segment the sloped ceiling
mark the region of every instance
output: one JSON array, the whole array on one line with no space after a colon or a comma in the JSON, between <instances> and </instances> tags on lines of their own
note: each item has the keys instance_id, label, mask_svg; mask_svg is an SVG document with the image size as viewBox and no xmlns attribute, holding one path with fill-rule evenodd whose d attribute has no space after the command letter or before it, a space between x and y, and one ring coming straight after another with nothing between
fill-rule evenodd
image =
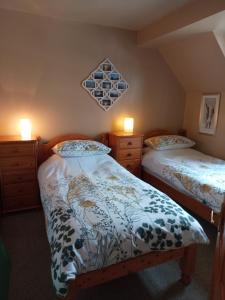
<instances>
[{"instance_id":1,"label":"sloped ceiling","mask_svg":"<svg viewBox=\"0 0 225 300\"><path fill-rule=\"evenodd\" d=\"M216 31L214 32L215 36L216 40L217 40L218 44L219 45L224 56L225 58L225 32L223 31ZM225 22L225 19L224 20ZM224 27L225 29L225 26Z\"/></svg>"},{"instance_id":2,"label":"sloped ceiling","mask_svg":"<svg viewBox=\"0 0 225 300\"><path fill-rule=\"evenodd\" d=\"M201 91L206 92L225 91L225 0L221 1L217 0L198 0L184 6L166 16L157 22L148 26L144 29L138 32L138 45L144 47L154 47L158 48L160 52L186 91Z\"/></svg>"},{"instance_id":3,"label":"sloped ceiling","mask_svg":"<svg viewBox=\"0 0 225 300\"><path fill-rule=\"evenodd\" d=\"M160 51L166 61L186 91L200 90L206 92L211 92L225 90L225 56L218 42L218 38L214 32L208 32L206 33L202 33L182 39L176 42L171 43L160 48Z\"/></svg>"}]
</instances>

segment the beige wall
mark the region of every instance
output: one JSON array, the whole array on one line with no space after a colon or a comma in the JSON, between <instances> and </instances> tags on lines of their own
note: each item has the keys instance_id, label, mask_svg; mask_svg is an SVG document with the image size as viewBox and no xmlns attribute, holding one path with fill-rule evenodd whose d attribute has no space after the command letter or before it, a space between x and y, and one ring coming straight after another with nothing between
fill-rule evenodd
<instances>
[{"instance_id":1,"label":"beige wall","mask_svg":"<svg viewBox=\"0 0 225 300\"><path fill-rule=\"evenodd\" d=\"M184 126L187 130L189 137L194 139L197 143L197 148L202 151L206 153L220 158L225 159L225 100L225 91L221 93L220 104L218 118L217 129L215 135L211 135L203 134L199 133L199 120L200 108L202 96L202 92L188 92L186 95L186 104L184 120Z\"/></svg>"},{"instance_id":2,"label":"beige wall","mask_svg":"<svg viewBox=\"0 0 225 300\"><path fill-rule=\"evenodd\" d=\"M22 117L28 117L32 119L35 133L40 135L44 138L49 138L62 133L77 132L87 134L94 134L115 129L120 129L122 116L130 115L135 117L135 130L146 131L151 128L162 127L178 130L182 125L184 106L184 91L157 50L139 49L136 45L136 37L134 33L126 31L76 23L63 22L48 18L1 10L0 16L0 134L14 134L18 132L18 119ZM81 82L105 57L109 57L128 82L130 87L127 93L108 112L104 112L87 93L81 86Z\"/></svg>"}]
</instances>

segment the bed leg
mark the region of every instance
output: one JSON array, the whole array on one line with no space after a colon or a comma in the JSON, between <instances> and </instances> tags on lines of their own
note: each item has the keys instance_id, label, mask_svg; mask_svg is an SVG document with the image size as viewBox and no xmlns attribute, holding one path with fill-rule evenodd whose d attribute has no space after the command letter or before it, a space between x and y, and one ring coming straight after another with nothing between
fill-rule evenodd
<instances>
[{"instance_id":1,"label":"bed leg","mask_svg":"<svg viewBox=\"0 0 225 300\"><path fill-rule=\"evenodd\" d=\"M196 259L197 247L196 245L192 245L187 247L186 247L184 251L184 255L182 258L180 262L181 274L181 282L185 285L189 285L192 279L192 276L194 272L195 268Z\"/></svg>"}]
</instances>

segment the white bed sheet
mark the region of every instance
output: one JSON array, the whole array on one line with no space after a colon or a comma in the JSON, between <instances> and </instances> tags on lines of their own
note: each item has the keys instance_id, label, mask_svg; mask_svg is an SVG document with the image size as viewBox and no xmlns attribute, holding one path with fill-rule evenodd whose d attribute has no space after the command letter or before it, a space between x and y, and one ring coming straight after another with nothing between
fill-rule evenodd
<instances>
[{"instance_id":1,"label":"white bed sheet","mask_svg":"<svg viewBox=\"0 0 225 300\"><path fill-rule=\"evenodd\" d=\"M192 197L211 208L217 213L221 211L221 207L225 197L225 161L204 154L191 148L159 151L154 150L150 147L145 149L142 162L142 165L145 171L180 191Z\"/></svg>"}]
</instances>

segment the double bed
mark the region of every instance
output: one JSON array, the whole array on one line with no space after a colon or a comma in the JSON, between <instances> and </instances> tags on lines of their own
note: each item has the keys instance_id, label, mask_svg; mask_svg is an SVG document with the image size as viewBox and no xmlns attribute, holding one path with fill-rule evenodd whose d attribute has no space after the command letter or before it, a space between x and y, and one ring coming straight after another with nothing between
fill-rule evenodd
<instances>
[{"instance_id":1,"label":"double bed","mask_svg":"<svg viewBox=\"0 0 225 300\"><path fill-rule=\"evenodd\" d=\"M52 147L60 142L70 140L90 140L88 136L78 135L71 135L57 138L40 147L40 165L38 175L41 197L45 215L48 239L50 244L52 261L51 266L52 278L57 295L73 300L78 289L93 286L169 260L181 260L181 278L184 284L190 283L195 264L196 245L200 243L207 243L208 239L199 223L166 195L134 176L117 163L109 154L78 157L62 157L52 153Z\"/></svg>"}]
</instances>

